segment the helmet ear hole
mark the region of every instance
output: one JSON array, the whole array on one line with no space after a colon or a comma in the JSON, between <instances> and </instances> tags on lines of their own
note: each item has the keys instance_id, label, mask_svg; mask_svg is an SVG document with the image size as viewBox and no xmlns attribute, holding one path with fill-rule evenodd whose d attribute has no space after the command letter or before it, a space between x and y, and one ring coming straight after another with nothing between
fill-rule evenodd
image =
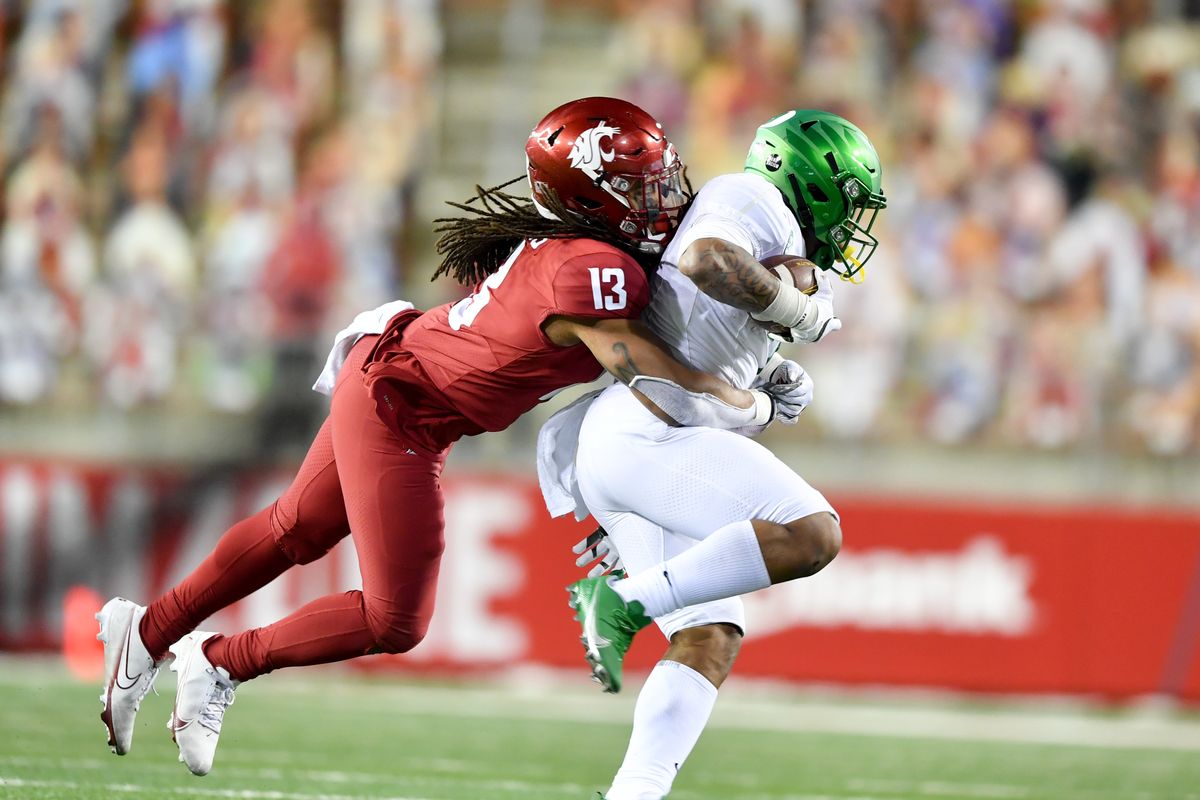
<instances>
[{"instance_id":1,"label":"helmet ear hole","mask_svg":"<svg viewBox=\"0 0 1200 800\"><path fill-rule=\"evenodd\" d=\"M601 208L602 204L590 198L577 195L572 199L579 205L591 211L597 210Z\"/></svg>"},{"instance_id":2,"label":"helmet ear hole","mask_svg":"<svg viewBox=\"0 0 1200 800\"><path fill-rule=\"evenodd\" d=\"M828 202L829 199L825 192L817 185L813 183L808 183L806 187L810 195L818 202Z\"/></svg>"}]
</instances>

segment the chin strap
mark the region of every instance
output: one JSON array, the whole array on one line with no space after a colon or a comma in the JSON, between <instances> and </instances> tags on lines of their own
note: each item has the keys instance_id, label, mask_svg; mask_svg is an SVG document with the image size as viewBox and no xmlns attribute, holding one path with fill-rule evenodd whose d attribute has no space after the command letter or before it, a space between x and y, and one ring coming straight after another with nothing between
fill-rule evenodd
<instances>
[{"instance_id":1,"label":"chin strap","mask_svg":"<svg viewBox=\"0 0 1200 800\"><path fill-rule=\"evenodd\" d=\"M844 260L852 264L857 268L855 272L847 274L839 274L840 279L855 285L862 284L866 278L865 267L852 253L852 246L848 245L842 254Z\"/></svg>"}]
</instances>

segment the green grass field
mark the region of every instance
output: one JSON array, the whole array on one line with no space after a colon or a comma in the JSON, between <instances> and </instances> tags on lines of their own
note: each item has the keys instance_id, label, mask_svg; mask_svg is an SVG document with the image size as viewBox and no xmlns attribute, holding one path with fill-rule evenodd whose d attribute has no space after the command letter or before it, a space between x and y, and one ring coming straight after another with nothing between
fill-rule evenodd
<instances>
[{"instance_id":1,"label":"green grass field","mask_svg":"<svg viewBox=\"0 0 1200 800\"><path fill-rule=\"evenodd\" d=\"M604 788L623 754L633 696L606 697L583 684L536 690L529 679L515 688L452 686L362 678L344 673L273 675L242 687L228 717L213 773L195 779L179 763L165 727L173 692L173 673L160 677L161 696L146 698L131 754L120 759L107 752L95 687L70 681L53 664L0 661L0 798L71 799L242 798L246 800L493 800L581 800ZM1110 712L958 703L902 697L775 692L743 687L723 695L711 725L677 782L672 800L785 800L937 798L1046 798L1050 800L1200 799L1200 717L1163 712Z\"/></svg>"}]
</instances>

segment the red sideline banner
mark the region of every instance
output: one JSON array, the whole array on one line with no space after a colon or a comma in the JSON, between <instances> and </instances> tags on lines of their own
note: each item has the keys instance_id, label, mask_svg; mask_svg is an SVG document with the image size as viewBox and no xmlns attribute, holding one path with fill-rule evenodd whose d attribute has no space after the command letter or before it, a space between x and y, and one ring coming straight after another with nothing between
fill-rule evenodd
<instances>
[{"instance_id":1,"label":"red sideline banner","mask_svg":"<svg viewBox=\"0 0 1200 800\"><path fill-rule=\"evenodd\" d=\"M747 597L748 632L735 673L800 681L935 687L991 692L1068 692L1122 698L1157 692L1200 701L1200 518L1179 513L982 505L833 497L843 519L845 544L839 557L819 575ZM271 502L289 477L280 473L197 475L154 470L11 461L0 465L0 649L44 649L58 645L63 593L77 583L147 601L198 563L230 524ZM446 478L447 547L430 636L411 655L360 659L359 664L427 670L490 671L523 663L578 668L584 665L563 587L578 576L569 548L590 526L548 518L533 480L459 473ZM291 570L279 580L214 618L208 625L224 632L265 624L314 597L358 586L357 561L348 540L319 562ZM639 636L630 658L631 667L649 668L666 644L653 628Z\"/></svg>"}]
</instances>

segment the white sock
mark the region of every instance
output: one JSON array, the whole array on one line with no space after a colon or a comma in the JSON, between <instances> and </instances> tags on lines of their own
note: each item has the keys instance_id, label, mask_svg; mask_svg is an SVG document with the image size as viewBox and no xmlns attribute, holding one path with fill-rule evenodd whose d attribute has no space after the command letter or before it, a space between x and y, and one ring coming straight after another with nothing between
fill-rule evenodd
<instances>
[{"instance_id":1,"label":"white sock","mask_svg":"<svg viewBox=\"0 0 1200 800\"><path fill-rule=\"evenodd\" d=\"M606 796L610 800L661 800L669 791L679 769L691 752L710 716L718 691L706 678L686 665L671 661L661 661L649 675L639 695L635 709L633 729L625 759Z\"/></svg>"},{"instance_id":2,"label":"white sock","mask_svg":"<svg viewBox=\"0 0 1200 800\"><path fill-rule=\"evenodd\" d=\"M693 547L651 569L646 570L630 578L613 582L612 586L626 602L635 600L641 603L647 615L655 618L687 606L741 595L767 587L771 583L753 527L749 519L724 526Z\"/></svg>"}]
</instances>

